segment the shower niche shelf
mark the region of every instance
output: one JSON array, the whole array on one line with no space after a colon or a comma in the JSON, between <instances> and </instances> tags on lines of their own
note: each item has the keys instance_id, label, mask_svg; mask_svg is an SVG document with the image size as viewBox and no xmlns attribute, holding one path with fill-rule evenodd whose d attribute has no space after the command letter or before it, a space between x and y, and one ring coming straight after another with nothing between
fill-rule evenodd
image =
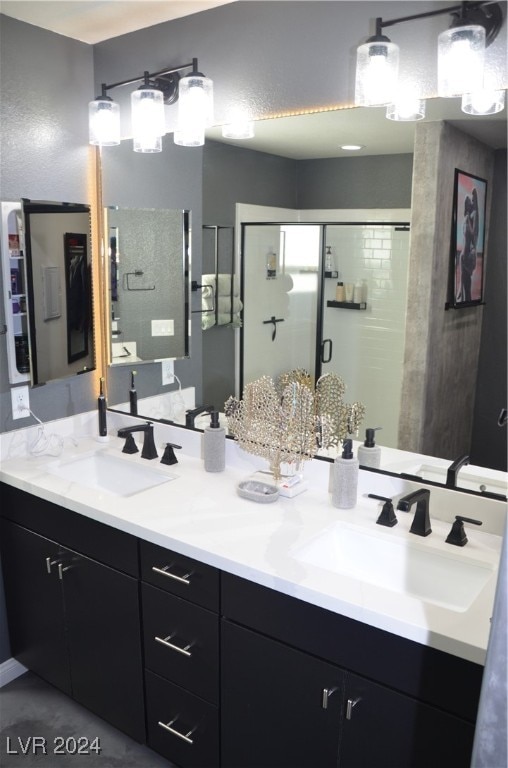
<instances>
[{"instance_id":1,"label":"shower niche shelf","mask_svg":"<svg viewBox=\"0 0 508 768\"><path fill-rule=\"evenodd\" d=\"M328 307L340 308L356 310L366 310L367 306L366 302L355 303L355 302L345 302L330 300L326 302Z\"/></svg>"}]
</instances>

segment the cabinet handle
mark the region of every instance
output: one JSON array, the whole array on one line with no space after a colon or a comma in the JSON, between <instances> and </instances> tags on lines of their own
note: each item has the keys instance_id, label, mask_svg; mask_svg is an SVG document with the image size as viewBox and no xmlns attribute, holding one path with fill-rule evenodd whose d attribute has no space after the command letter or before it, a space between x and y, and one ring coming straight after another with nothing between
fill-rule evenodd
<instances>
[{"instance_id":1,"label":"cabinet handle","mask_svg":"<svg viewBox=\"0 0 508 768\"><path fill-rule=\"evenodd\" d=\"M158 574L166 576L186 585L190 585L189 577L192 576L192 571L187 573L181 577L176 575L172 573L168 570L171 566L165 566L161 568L152 565L152 570Z\"/></svg>"},{"instance_id":2,"label":"cabinet handle","mask_svg":"<svg viewBox=\"0 0 508 768\"><path fill-rule=\"evenodd\" d=\"M190 644L188 644L182 648L168 641L174 637L174 635L170 635L165 638L161 638L156 635L154 639L158 642L169 648L190 658L192 654L189 649L193 646Z\"/></svg>"},{"instance_id":3,"label":"cabinet handle","mask_svg":"<svg viewBox=\"0 0 508 768\"><path fill-rule=\"evenodd\" d=\"M194 732L195 728L193 728L185 734L183 734L171 727L175 722L176 718L172 720L167 724L166 724L158 720L158 725L162 728L181 739L192 746L194 742L193 739L189 738L192 733Z\"/></svg>"},{"instance_id":4,"label":"cabinet handle","mask_svg":"<svg viewBox=\"0 0 508 768\"><path fill-rule=\"evenodd\" d=\"M63 566L62 562L58 563L58 576L60 580L63 580L63 573L69 570L73 567L72 565L64 566Z\"/></svg>"},{"instance_id":5,"label":"cabinet handle","mask_svg":"<svg viewBox=\"0 0 508 768\"><path fill-rule=\"evenodd\" d=\"M321 705L323 709L327 709L328 707L328 703L329 699L337 689L338 688L335 687L331 688L324 688L322 691L322 698Z\"/></svg>"},{"instance_id":6,"label":"cabinet handle","mask_svg":"<svg viewBox=\"0 0 508 768\"><path fill-rule=\"evenodd\" d=\"M57 564L60 561L56 560L51 560L51 557L46 557L45 561L48 574L51 574L51 570L52 566Z\"/></svg>"},{"instance_id":7,"label":"cabinet handle","mask_svg":"<svg viewBox=\"0 0 508 768\"><path fill-rule=\"evenodd\" d=\"M357 697L359 698L353 699L349 698L347 701L346 710L346 719L351 721L352 717L352 711L355 706L361 701L361 697Z\"/></svg>"}]
</instances>

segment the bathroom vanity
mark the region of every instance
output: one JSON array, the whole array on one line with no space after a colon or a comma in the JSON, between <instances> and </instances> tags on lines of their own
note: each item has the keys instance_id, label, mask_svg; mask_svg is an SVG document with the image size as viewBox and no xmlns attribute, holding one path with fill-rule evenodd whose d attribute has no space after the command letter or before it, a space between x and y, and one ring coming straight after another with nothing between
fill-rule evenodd
<instances>
[{"instance_id":1,"label":"bathroom vanity","mask_svg":"<svg viewBox=\"0 0 508 768\"><path fill-rule=\"evenodd\" d=\"M290 768L323 766L401 766L469 766L501 537L494 530L471 533L469 558L486 571L486 580L460 608L390 591L343 572L338 573L313 565L311 553L338 523L346 533L355 525L372 527L354 535L378 537L375 500L355 510L356 518L331 506L324 475L302 496L262 506L236 496L235 485L247 472L241 461L213 477L203 471L197 442L194 453L181 452L178 465L166 467L121 454L122 441L114 437L105 449L85 440L63 459L33 458L7 460L2 467L2 555L12 652L20 662L129 735L181 766ZM88 457L91 450L123 461L126 473L143 462L154 475L168 471L168 480L125 496L65 479L65 464ZM449 522L433 519L436 552ZM506 515L501 502L486 503L486 518ZM404 512L399 525L378 535L406 537ZM443 551L451 567L467 554ZM174 428L157 425L156 443ZM178 432L189 440L199 440L199 434Z\"/></svg>"}]
</instances>

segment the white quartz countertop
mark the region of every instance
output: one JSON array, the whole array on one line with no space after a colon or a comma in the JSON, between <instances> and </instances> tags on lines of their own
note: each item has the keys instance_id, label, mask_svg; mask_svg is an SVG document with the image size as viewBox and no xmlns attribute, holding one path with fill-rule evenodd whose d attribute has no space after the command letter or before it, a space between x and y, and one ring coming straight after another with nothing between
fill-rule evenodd
<instances>
[{"instance_id":1,"label":"white quartz countertop","mask_svg":"<svg viewBox=\"0 0 508 768\"><path fill-rule=\"evenodd\" d=\"M442 489L431 489L431 516L433 533L424 539L408 533L414 513L397 512L399 523L393 529L375 525L382 504L367 497L367 491L393 497L418 487L410 483L361 470L357 508L342 511L332 506L328 488L329 462L311 462L308 468L309 489L295 498L279 498L275 503L261 504L239 497L235 486L259 468L232 441L228 441L228 468L222 473L206 473L199 454L201 434L157 424L156 441L160 456L165 440L184 445L173 467L141 459L141 454L125 455L121 451L124 441L114 436L104 445L89 437L81 437L75 446L67 439L62 456L19 456L4 444L0 478L6 483L138 537L291 596L408 639L483 665L485 659L497 578L497 568L507 507L502 503ZM459 610L379 585L382 579L364 578L357 570L336 572L323 561L322 567L306 555L317 539L324 540L339 525L362 536L385 540L390 545L410 546L444 556L443 563L475 559L478 567L490 569L486 582L467 609ZM50 465L103 449L124 461L126 474L135 465L146 465L175 479L124 498L61 478L47 471ZM467 526L469 542L463 549L444 543L456 513L491 521L483 529ZM125 425L133 419L117 417ZM362 563L361 548L355 561Z\"/></svg>"}]
</instances>

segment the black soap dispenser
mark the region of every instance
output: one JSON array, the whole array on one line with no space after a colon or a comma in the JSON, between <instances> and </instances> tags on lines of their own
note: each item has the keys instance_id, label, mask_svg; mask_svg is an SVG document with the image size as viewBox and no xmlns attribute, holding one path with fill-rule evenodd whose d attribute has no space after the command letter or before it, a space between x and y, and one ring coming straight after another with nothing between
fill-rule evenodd
<instances>
[{"instance_id":1,"label":"black soap dispenser","mask_svg":"<svg viewBox=\"0 0 508 768\"><path fill-rule=\"evenodd\" d=\"M137 397L137 393L134 382L134 378L137 372L132 370L131 375L131 387L129 391L130 409L130 415L138 415Z\"/></svg>"},{"instance_id":2,"label":"black soap dispenser","mask_svg":"<svg viewBox=\"0 0 508 768\"><path fill-rule=\"evenodd\" d=\"M367 428L363 445L360 445L358 449L358 456L359 464L364 467L379 468L381 461L381 448L375 444L375 432L382 427L377 427L375 428Z\"/></svg>"}]
</instances>

